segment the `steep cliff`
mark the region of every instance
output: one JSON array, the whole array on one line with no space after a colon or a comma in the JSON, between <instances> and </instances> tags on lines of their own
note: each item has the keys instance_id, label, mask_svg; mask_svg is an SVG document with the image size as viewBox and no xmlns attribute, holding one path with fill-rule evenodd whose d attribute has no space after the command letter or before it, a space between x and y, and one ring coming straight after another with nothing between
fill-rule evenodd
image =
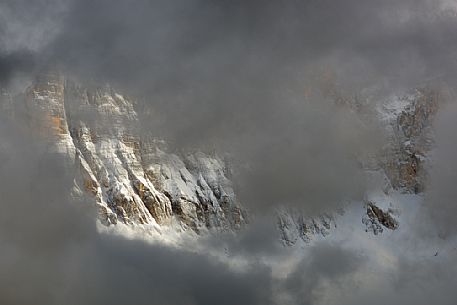
<instances>
[{"instance_id":1,"label":"steep cliff","mask_svg":"<svg viewBox=\"0 0 457 305\"><path fill-rule=\"evenodd\" d=\"M66 155L69 165L77 168L75 180L74 195L91 198L98 205L101 221L107 225L122 222L128 224L172 225L179 229L191 229L197 232L203 229L220 230L237 229L246 222L243 212L235 196L231 181L226 177L227 169L224 161L217 156L207 155L201 152L189 153L169 152L161 141L144 135L134 128L138 118L132 101L108 86L92 88L87 88L67 80L59 74L42 74L31 87L27 88L25 105L30 129L37 136L48 142L50 152ZM6 93L2 95L2 107L9 108L10 98Z\"/></svg>"}]
</instances>

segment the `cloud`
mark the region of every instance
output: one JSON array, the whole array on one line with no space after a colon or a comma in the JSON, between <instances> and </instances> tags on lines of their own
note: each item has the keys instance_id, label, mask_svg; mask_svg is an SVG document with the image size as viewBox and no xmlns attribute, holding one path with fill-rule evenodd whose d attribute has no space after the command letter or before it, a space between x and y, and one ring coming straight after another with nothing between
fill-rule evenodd
<instances>
[{"instance_id":1,"label":"cloud","mask_svg":"<svg viewBox=\"0 0 457 305\"><path fill-rule=\"evenodd\" d=\"M423 216L421 220L425 225L430 223L436 233L443 237L453 237L457 232L457 226L452 215L457 211L456 197L457 193L454 186L457 177L456 170L455 154L457 151L457 139L453 131L456 126L455 117L457 109L454 99L443 105L435 120L435 136L436 146L431 157L432 161L432 165L430 169L429 182L428 188L426 193L425 202L423 209Z\"/></svg>"},{"instance_id":2,"label":"cloud","mask_svg":"<svg viewBox=\"0 0 457 305\"><path fill-rule=\"evenodd\" d=\"M9 80L13 78L17 73L22 72L29 72L33 70L34 64L33 60L33 56L30 52L24 51L13 52L15 53L5 54L0 54L0 84L4 87L8 84Z\"/></svg>"},{"instance_id":3,"label":"cloud","mask_svg":"<svg viewBox=\"0 0 457 305\"><path fill-rule=\"evenodd\" d=\"M431 302L443 305L449 305L453 304L456 297L455 290L451 287L455 287L455 269L453 266L456 260L452 256L445 259L428 258L419 260L415 258L403 256L399 256L399 263L395 267L394 271L380 269L368 270L364 270L353 290L348 292L345 288L339 299L338 297L336 302L330 304L356 305L368 303L378 305L389 303L402 304L406 305L423 304ZM347 285L344 281L342 285ZM353 279L357 277L350 277Z\"/></svg>"},{"instance_id":4,"label":"cloud","mask_svg":"<svg viewBox=\"0 0 457 305\"><path fill-rule=\"evenodd\" d=\"M450 86L455 84L456 19L454 10L444 10L441 1L428 0L346 1L214 1L200 0L110 1L104 0L48 1L3 1L0 7L0 82L5 85L20 73L33 74L53 67L84 83L108 82L135 96L141 117L140 131L168 139L174 149L215 149L220 153L228 152L237 164L235 179L239 193L246 205L259 212L285 204L297 206L310 215L332 210L343 200L360 198L364 190L364 178L357 160L359 156L375 151L385 141L370 112L361 113L360 105L371 108L371 101L385 94L412 87L444 81ZM261 222L238 236L206 240L205 247L217 250L228 246L228 257L248 261L245 270L235 269L212 255L98 233L90 208L68 196L73 181L64 161L51 154L31 136L20 131L28 122L23 118L16 123L0 121L0 188L2 212L0 216L0 288L0 302L7 304L124 304L133 302L137 304L272 304L281 299L292 304L321 304L334 297L342 304L358 304L382 302L413 304L425 301L450 305L455 296L453 292L455 269L442 267L453 260L430 264L400 257L396 272L380 272L380 279L373 280L367 259L339 245L319 244L314 246L297 265L296 269L279 278L263 260L284 258L284 251L275 246L270 227ZM437 171L433 172L426 213L445 234L454 233L453 174L454 155L452 111L439 119ZM358 283L352 296L346 290ZM371 280L360 283L360 276Z\"/></svg>"},{"instance_id":5,"label":"cloud","mask_svg":"<svg viewBox=\"0 0 457 305\"><path fill-rule=\"evenodd\" d=\"M300 304L304 305L315 304L320 304L320 299L327 297L320 295L322 286L331 283L324 290L324 294L332 295L331 285L339 285L340 282L345 280L346 276L352 277L365 262L363 257L358 256L355 252L345 249L338 245L324 243L317 245L311 249L310 254L303 259L281 284L283 289L284 296L288 303L286 304ZM345 284L347 289L354 288L347 280Z\"/></svg>"}]
</instances>

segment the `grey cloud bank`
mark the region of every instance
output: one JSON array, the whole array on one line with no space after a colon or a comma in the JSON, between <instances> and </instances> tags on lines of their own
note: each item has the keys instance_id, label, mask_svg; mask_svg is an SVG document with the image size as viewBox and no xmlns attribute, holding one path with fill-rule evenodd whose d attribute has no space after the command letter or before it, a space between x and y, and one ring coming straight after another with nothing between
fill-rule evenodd
<instances>
[{"instance_id":1,"label":"grey cloud bank","mask_svg":"<svg viewBox=\"0 0 457 305\"><path fill-rule=\"evenodd\" d=\"M384 136L374 121L357 118L349 107L334 104L338 98L366 100L369 93L379 97L419 85L445 82L450 87L455 85L457 33L457 19L454 11L442 9L442 2L430 0L344 1L208 1L204 0L176 1L7 1L0 2L0 84L6 85L22 75L32 75L53 66L84 82L108 82L137 97L142 114L140 130L168 140L175 149L206 149L226 153L242 164L236 177L240 196L249 208L256 211L271 210L282 204L298 207L310 215L334 210L342 200L361 199L365 181L355 156L371 152L384 144ZM10 132L15 124L2 118L0 125L0 185L2 212L0 216L0 304L128 304L188 304L329 304L339 297L337 304L395 303L409 305L427 302L452 305L455 301L455 259L451 257L436 262L428 259L419 262L404 255L398 257L398 271L380 273L380 279L360 281L372 273L368 258L338 244L316 244L288 275L279 278L258 257L283 258L284 251L275 245L271 227L260 222L239 236L207 240L208 249L229 247L229 252L250 262L246 271L234 270L212 256L98 233L89 207L73 202L66 194L72 183L58 161L26 134ZM454 237L456 225L452 215L455 210L454 109L437 118L437 170L431 173L430 190L423 212L444 237ZM423 240L419 234L410 237Z\"/></svg>"}]
</instances>

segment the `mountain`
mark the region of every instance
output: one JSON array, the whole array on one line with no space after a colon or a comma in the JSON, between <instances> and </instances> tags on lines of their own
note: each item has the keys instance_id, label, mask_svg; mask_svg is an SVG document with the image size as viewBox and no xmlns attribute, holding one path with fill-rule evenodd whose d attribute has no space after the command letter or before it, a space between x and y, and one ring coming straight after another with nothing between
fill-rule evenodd
<instances>
[{"instance_id":1,"label":"mountain","mask_svg":"<svg viewBox=\"0 0 457 305\"><path fill-rule=\"evenodd\" d=\"M27 116L28 128L34 136L47 143L50 152L65 156L69 167L76 169L72 196L91 200L98 208L100 221L107 226L122 223L132 226L146 226L159 230L165 227L181 231L191 230L197 233L204 231L228 231L237 230L248 224L249 216L237 198L231 178L231 166L224 157L199 151L187 152L172 151L164 141L153 137L139 126L138 111L136 102L109 86L83 86L57 73L46 73L39 76L21 97L13 97L4 89L1 95L0 106L3 113L12 118L20 108ZM444 97L440 90L418 89L401 96L393 96L378 104L375 115L384 128L388 136L388 144L376 155L362 162L372 185L364 201L364 216L360 221L368 231L378 234L386 229L395 230L401 224L396 219L397 211L403 208L394 203L391 195L395 192L416 194L423 191L429 154L433 146L432 120ZM284 244L293 245L300 241L308 242L316 235L326 235L336 228L336 220L343 212L311 218L298 211L284 209L278 211L278 225L280 237ZM348 106L363 117L363 107L349 101Z\"/></svg>"},{"instance_id":2,"label":"mountain","mask_svg":"<svg viewBox=\"0 0 457 305\"><path fill-rule=\"evenodd\" d=\"M161 141L152 139L146 135L135 134L133 126L138 119L132 101L109 87L85 88L66 80L59 73L42 74L26 91L23 101L30 129L35 136L48 143L50 153L63 154L67 158L69 165L77 168L74 190L75 197L87 194L98 207L100 220L107 225L121 222L127 224L149 224L155 226L174 226L181 229L191 229L198 232L202 229L224 230L230 228L238 228L246 223L244 212L235 196L226 163L222 158L198 152L185 154L166 153L166 147ZM5 92L2 96L2 109L10 109L14 99Z\"/></svg>"}]
</instances>

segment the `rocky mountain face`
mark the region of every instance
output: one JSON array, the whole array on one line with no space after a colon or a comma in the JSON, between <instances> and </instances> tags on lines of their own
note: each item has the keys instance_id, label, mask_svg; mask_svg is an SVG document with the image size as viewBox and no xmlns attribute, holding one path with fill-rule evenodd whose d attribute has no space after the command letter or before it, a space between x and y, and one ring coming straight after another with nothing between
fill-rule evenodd
<instances>
[{"instance_id":1,"label":"rocky mountain face","mask_svg":"<svg viewBox=\"0 0 457 305\"><path fill-rule=\"evenodd\" d=\"M230 168L223 158L199 152L171 152L164 142L139 131L137 109L134 101L116 91L109 86L89 88L73 82L56 73L42 74L26 91L23 99L15 99L4 89L0 96L0 107L3 114L13 118L18 107L26 110L30 131L47 142L50 151L66 156L69 166L76 168L77 173L73 190L74 196L90 198L98 208L101 222L108 225L120 222L131 225L173 226L179 230L192 230L198 233L203 230L236 230L247 223L247 214L237 199L230 176ZM443 97L436 91L423 89L401 97L394 97L380 105L377 116L389 132L389 145L377 156L371 171L382 177L379 188L386 197L393 190L414 193L423 191L426 174L427 155L432 147L431 122ZM289 211L278 211L278 224L281 240L289 246L300 240L307 242L315 235L326 235L336 226L334 219L337 215L325 215L312 219L300 214ZM366 200L366 216L363 220L368 230L378 234L384 229L394 230L400 225L395 219L394 210L380 207L379 200L368 196Z\"/></svg>"},{"instance_id":2,"label":"rocky mountain face","mask_svg":"<svg viewBox=\"0 0 457 305\"><path fill-rule=\"evenodd\" d=\"M48 142L49 151L65 155L69 166L76 167L77 176L73 190L74 196L85 196L94 201L99 210L100 220L107 225L119 223L132 224L169 225L184 230L191 229L197 232L207 229L219 230L236 229L246 223L245 215L234 193L231 181L227 177L228 170L224 160L215 155L209 155L199 152L183 154L167 152L166 147L162 142L136 132L134 126L138 119L133 102L109 87L86 88L66 80L61 74L43 74L26 91L24 105L28 118L29 127L33 134ZM13 112L13 98L3 91L1 103L2 110Z\"/></svg>"},{"instance_id":3,"label":"rocky mountain face","mask_svg":"<svg viewBox=\"0 0 457 305\"><path fill-rule=\"evenodd\" d=\"M433 145L432 122L440 104L444 98L444 94L438 91L423 89L402 97L396 97L388 104L384 106L384 114L387 114L386 120L390 133L390 144L383 153L383 157L380 162L394 188L401 188L408 192L418 193L424 191L424 184L426 176L426 167L427 157Z\"/></svg>"},{"instance_id":4,"label":"rocky mountain face","mask_svg":"<svg viewBox=\"0 0 457 305\"><path fill-rule=\"evenodd\" d=\"M377 171L385 175L383 181L380 185L383 194L369 194L365 200L366 214L362 221L366 225L367 231L372 231L375 235L382 233L384 229L395 230L400 225L395 218L400 207L396 206L390 195L394 191L412 194L418 194L424 191L427 178L427 170L431 164L429 156L433 147L433 120L440 104L444 103L447 97L443 88L442 88L433 90L429 89L417 89L405 95L393 97L381 104L378 113L379 118L385 125L388 136L388 145L383 148L376 159Z\"/></svg>"},{"instance_id":5,"label":"rocky mountain face","mask_svg":"<svg viewBox=\"0 0 457 305\"><path fill-rule=\"evenodd\" d=\"M365 231L378 235L385 230L395 230L401 225L397 219L400 208L392 197L393 192L416 194L423 192L427 176L427 169L429 165L429 155L433 147L433 120L440 104L444 102L448 95L444 89L418 89L400 96L393 96L378 104L374 115L385 129L388 138L387 145L377 154L361 161L367 173L367 179L371 186L365 195L363 216L361 222L365 227ZM278 216L278 225L283 243L287 245L293 245L301 241L308 242L316 235L326 236L337 227L336 219L339 215L330 215L326 214L316 218L308 218L296 211L281 211ZM363 111L364 107L355 100L348 98L343 98L338 94L332 93L336 102L357 112Z\"/></svg>"}]
</instances>

